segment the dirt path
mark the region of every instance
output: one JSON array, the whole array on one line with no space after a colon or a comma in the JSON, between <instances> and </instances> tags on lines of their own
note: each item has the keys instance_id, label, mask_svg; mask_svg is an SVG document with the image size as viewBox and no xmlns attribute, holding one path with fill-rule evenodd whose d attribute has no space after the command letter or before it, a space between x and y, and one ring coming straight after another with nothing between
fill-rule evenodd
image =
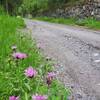
<instances>
[{"instance_id":1,"label":"dirt path","mask_svg":"<svg viewBox=\"0 0 100 100\"><path fill-rule=\"evenodd\" d=\"M29 28L32 32L32 36L37 40L37 43L41 44L43 51L44 54L47 55L53 59L57 61L58 66L55 66L55 70L57 71L58 75L58 79L62 82L63 82L65 86L72 88L74 99L75 100L100 100L100 32L92 31L80 28L81 29L77 28L74 27L56 24L53 24L45 22L37 21L25 20L28 30Z\"/></svg>"}]
</instances>

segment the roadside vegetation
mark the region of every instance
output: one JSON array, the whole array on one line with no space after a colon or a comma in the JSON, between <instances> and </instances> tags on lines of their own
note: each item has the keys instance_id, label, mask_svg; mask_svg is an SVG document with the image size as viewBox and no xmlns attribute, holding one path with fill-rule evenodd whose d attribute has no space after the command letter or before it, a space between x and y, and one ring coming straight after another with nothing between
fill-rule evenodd
<instances>
[{"instance_id":1,"label":"roadside vegetation","mask_svg":"<svg viewBox=\"0 0 100 100\"><path fill-rule=\"evenodd\" d=\"M50 10L52 11L57 8L64 6L67 3L71 4L73 1L73 3L77 0L0 0L0 41L1 45L0 52L0 100L67 100L68 96L70 95L70 91L69 89L64 87L61 83L58 82L57 77L57 73L55 73L53 68L57 65L52 64L52 61L50 61L44 57L41 53L39 48L41 48L43 44L36 44L35 42L28 33L25 33L21 32L21 28L25 28L25 24L23 19L21 18L28 16L30 13L32 16L36 16L39 14L41 15L42 13L47 12ZM66 19L62 18L41 17L37 17L33 19L47 21L49 22L70 25L76 25L83 26L95 29L100 29L100 22L95 20L91 18L87 19L77 20L73 18ZM16 16L18 17L13 17Z\"/></svg>"},{"instance_id":2,"label":"roadside vegetation","mask_svg":"<svg viewBox=\"0 0 100 100\"><path fill-rule=\"evenodd\" d=\"M0 100L24 100L66 100L69 94L69 89L64 88L56 79L56 73L53 72L53 67L51 63L52 62L46 61L46 60L42 55L35 44L35 43L31 38L30 36L25 36L28 35L21 32L18 30L16 29L20 29L24 27L25 27L24 22L19 16L18 18L2 15L0 15L0 41L1 45L0 54ZM38 99L38 98L42 98L43 99Z\"/></svg>"},{"instance_id":3,"label":"roadside vegetation","mask_svg":"<svg viewBox=\"0 0 100 100\"><path fill-rule=\"evenodd\" d=\"M97 19L91 18L80 19L70 18L66 19L68 18L60 18L46 17L35 17L37 18L33 18L37 20L45 21L53 23L56 23L68 25L76 25L81 26L92 29L100 30L100 21L95 20Z\"/></svg>"},{"instance_id":4,"label":"roadside vegetation","mask_svg":"<svg viewBox=\"0 0 100 100\"><path fill-rule=\"evenodd\" d=\"M20 15L24 16L28 14L35 15L40 14L44 12L47 12L51 10L51 11L55 9L56 8L57 8L61 7L68 3L73 4L75 4L76 0L15 0L17 1L13 0L0 0L0 5L3 6L4 10L11 15ZM76 1L80 1L82 0L78 0Z\"/></svg>"}]
</instances>

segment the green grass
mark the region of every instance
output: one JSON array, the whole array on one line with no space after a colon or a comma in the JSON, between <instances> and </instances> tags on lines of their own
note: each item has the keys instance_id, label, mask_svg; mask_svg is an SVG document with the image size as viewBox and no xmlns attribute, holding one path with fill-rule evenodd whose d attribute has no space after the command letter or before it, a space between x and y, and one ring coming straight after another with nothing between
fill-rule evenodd
<instances>
[{"instance_id":1,"label":"green grass","mask_svg":"<svg viewBox=\"0 0 100 100\"><path fill-rule=\"evenodd\" d=\"M39 94L48 95L48 100L62 100L61 98L63 95L63 100L66 100L69 94L69 89L65 89L55 78L49 88L47 84L46 85L45 79L47 72L51 71L53 70L51 62L47 62L40 52L37 48L34 41L32 40L30 36L28 37L23 33L15 30L25 27L24 22L21 18L17 18L8 16L0 16L0 55L0 100L8 100L10 95L11 97L12 95L16 96L20 96L20 100L32 100L31 96L34 94L38 93ZM21 60L17 60L17 63L16 61L12 56L12 51L11 47L14 45L18 46L17 47L17 51L19 51L27 54L29 56L25 59ZM34 78L28 78L24 75L24 71L28 66L32 66L38 71L38 75Z\"/></svg>"},{"instance_id":2,"label":"green grass","mask_svg":"<svg viewBox=\"0 0 100 100\"><path fill-rule=\"evenodd\" d=\"M72 18L68 19L60 18L46 17L37 17L33 19L39 20L48 21L48 22L57 23L64 24L68 24L72 25L76 23L73 22L76 21Z\"/></svg>"},{"instance_id":3,"label":"green grass","mask_svg":"<svg viewBox=\"0 0 100 100\"><path fill-rule=\"evenodd\" d=\"M48 21L49 22L62 24L69 25L76 25L86 27L92 29L100 30L100 21L95 20L97 19L89 18L84 19L78 20L80 19L76 20L75 18L65 18L67 19L63 18L59 18L47 17L38 17L33 19L39 20Z\"/></svg>"},{"instance_id":4,"label":"green grass","mask_svg":"<svg viewBox=\"0 0 100 100\"><path fill-rule=\"evenodd\" d=\"M88 19L85 19L81 22L83 22L83 26L85 26L91 29L95 29L100 30L100 21L95 20L97 19L90 18L86 18ZM78 25L80 23L75 23Z\"/></svg>"}]
</instances>

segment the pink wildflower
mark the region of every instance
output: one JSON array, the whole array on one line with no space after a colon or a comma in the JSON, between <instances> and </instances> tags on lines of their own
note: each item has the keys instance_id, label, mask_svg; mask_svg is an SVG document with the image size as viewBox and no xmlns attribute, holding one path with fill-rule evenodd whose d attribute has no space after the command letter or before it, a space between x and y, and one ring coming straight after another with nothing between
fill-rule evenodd
<instances>
[{"instance_id":1,"label":"pink wildflower","mask_svg":"<svg viewBox=\"0 0 100 100\"><path fill-rule=\"evenodd\" d=\"M49 72L47 76L47 78L51 78L55 77L56 74L53 72Z\"/></svg>"},{"instance_id":2,"label":"pink wildflower","mask_svg":"<svg viewBox=\"0 0 100 100\"><path fill-rule=\"evenodd\" d=\"M31 78L36 76L37 75L37 71L31 67L30 67L25 70L25 74L26 76Z\"/></svg>"},{"instance_id":3,"label":"pink wildflower","mask_svg":"<svg viewBox=\"0 0 100 100\"><path fill-rule=\"evenodd\" d=\"M37 46L39 49L43 49L44 48L44 44L42 43L38 43Z\"/></svg>"},{"instance_id":4,"label":"pink wildflower","mask_svg":"<svg viewBox=\"0 0 100 100\"><path fill-rule=\"evenodd\" d=\"M13 53L13 55L12 56L17 59L22 59L27 58L27 55L24 53L16 52L18 53Z\"/></svg>"},{"instance_id":5,"label":"pink wildflower","mask_svg":"<svg viewBox=\"0 0 100 100\"><path fill-rule=\"evenodd\" d=\"M52 81L56 74L53 72L49 72L47 76L47 81L48 87L52 82Z\"/></svg>"},{"instance_id":6,"label":"pink wildflower","mask_svg":"<svg viewBox=\"0 0 100 100\"><path fill-rule=\"evenodd\" d=\"M11 96L10 95L9 100L19 100L19 96L15 97L17 96Z\"/></svg>"},{"instance_id":7,"label":"pink wildflower","mask_svg":"<svg viewBox=\"0 0 100 100\"><path fill-rule=\"evenodd\" d=\"M38 94L34 95L33 94L32 99L35 100L47 100L49 98L45 95L36 95Z\"/></svg>"}]
</instances>

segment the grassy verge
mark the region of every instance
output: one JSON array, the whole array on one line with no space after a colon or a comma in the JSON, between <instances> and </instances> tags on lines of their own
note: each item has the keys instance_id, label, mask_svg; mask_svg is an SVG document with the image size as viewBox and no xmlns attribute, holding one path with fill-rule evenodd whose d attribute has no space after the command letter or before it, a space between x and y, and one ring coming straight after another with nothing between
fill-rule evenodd
<instances>
[{"instance_id":1,"label":"grassy verge","mask_svg":"<svg viewBox=\"0 0 100 100\"><path fill-rule=\"evenodd\" d=\"M18 28L22 28L24 25L24 23L22 19L21 18L17 18L6 16L0 16L0 42L1 46L0 51L0 100L16 100L14 99L9 99L9 97L14 96L11 98L15 98L19 97L20 99L21 100L32 100L32 96L33 95L38 94L44 96L42 95L47 95L48 97L48 99L46 100L66 100L69 94L69 89L65 89L62 85L61 86L55 78L54 80L52 75L52 77L47 75L49 73L47 72L52 72L52 66L49 61L48 63L40 53L32 39L31 40L30 36L28 37L24 34L15 30ZM33 73L32 70L28 72L25 75L26 69L30 67L28 66L32 66L32 68L38 73L34 73L33 77L31 74ZM14 55L15 53L13 52L20 52L24 53L24 57L20 56L15 57ZM33 100L37 100L38 99L33 99ZM45 100L47 99L42 99ZM40 100L42 100L41 98ZM29 76L30 75L32 76Z\"/></svg>"},{"instance_id":2,"label":"grassy verge","mask_svg":"<svg viewBox=\"0 0 100 100\"><path fill-rule=\"evenodd\" d=\"M73 18L64 19L66 18L59 18L45 17L36 17L38 18L34 18L34 19L46 21L54 23L57 23L69 25L75 25L82 26L92 29L100 30L100 21L98 21L92 18L88 18L80 20L77 20Z\"/></svg>"}]
</instances>

